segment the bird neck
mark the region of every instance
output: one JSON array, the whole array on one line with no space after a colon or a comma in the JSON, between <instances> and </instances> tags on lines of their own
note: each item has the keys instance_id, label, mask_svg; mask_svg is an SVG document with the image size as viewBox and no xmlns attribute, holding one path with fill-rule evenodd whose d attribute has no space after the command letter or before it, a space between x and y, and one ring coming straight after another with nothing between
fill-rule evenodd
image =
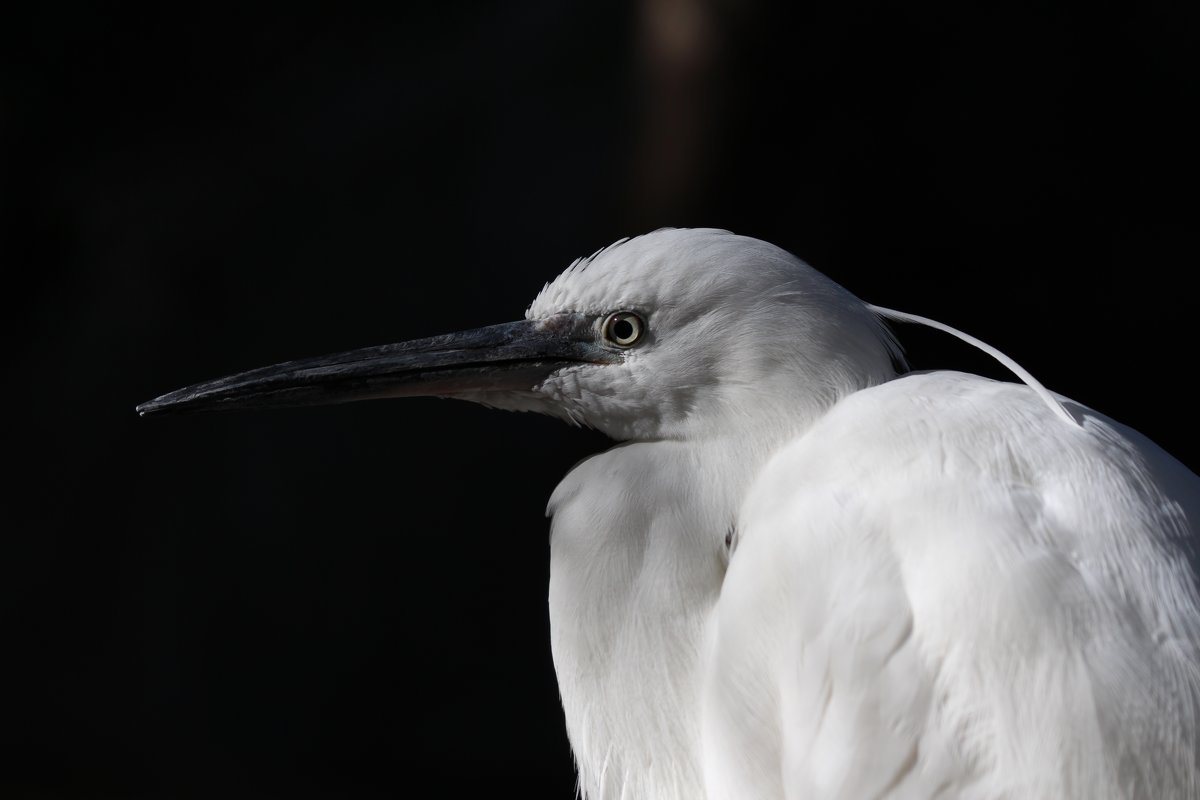
<instances>
[{"instance_id":1,"label":"bird neck","mask_svg":"<svg viewBox=\"0 0 1200 800\"><path fill-rule=\"evenodd\" d=\"M703 796L699 755L701 668L710 614L719 596L740 499L784 432L759 430L700 441L661 441L623 444L583 462L564 479L552 498L551 570L549 604L553 653L569 734L579 768L581 792L589 799L623 796L667 798Z\"/></svg>"}]
</instances>

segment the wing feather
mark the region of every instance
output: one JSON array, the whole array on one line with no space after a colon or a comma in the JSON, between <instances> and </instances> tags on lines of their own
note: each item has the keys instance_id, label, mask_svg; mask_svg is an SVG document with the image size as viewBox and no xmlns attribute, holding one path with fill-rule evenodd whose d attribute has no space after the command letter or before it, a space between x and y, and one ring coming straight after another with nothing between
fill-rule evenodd
<instances>
[{"instance_id":1,"label":"wing feather","mask_svg":"<svg viewBox=\"0 0 1200 800\"><path fill-rule=\"evenodd\" d=\"M1200 602L1189 556L1200 480L1152 444L1092 411L1068 402L1081 427L1063 424L1028 388L950 372L909 376L848 398L769 463L749 494L738 521L739 544L722 588L707 667L703 715L706 779L712 797L910 798L1195 797L1198 792L1197 720L1200 707Z\"/></svg>"}]
</instances>

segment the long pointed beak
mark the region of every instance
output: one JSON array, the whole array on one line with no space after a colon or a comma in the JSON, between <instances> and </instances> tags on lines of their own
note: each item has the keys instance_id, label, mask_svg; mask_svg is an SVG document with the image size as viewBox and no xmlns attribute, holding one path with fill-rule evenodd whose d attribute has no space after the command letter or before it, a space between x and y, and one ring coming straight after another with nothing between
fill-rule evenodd
<instances>
[{"instance_id":1,"label":"long pointed beak","mask_svg":"<svg viewBox=\"0 0 1200 800\"><path fill-rule=\"evenodd\" d=\"M179 389L137 406L141 416L180 412L317 405L368 399L409 396L446 396L493 391L529 391L558 368L581 363L608 363L618 358L613 352L597 344L595 319L574 314L561 314L546 319L517 321L473 330L282 363Z\"/></svg>"}]
</instances>

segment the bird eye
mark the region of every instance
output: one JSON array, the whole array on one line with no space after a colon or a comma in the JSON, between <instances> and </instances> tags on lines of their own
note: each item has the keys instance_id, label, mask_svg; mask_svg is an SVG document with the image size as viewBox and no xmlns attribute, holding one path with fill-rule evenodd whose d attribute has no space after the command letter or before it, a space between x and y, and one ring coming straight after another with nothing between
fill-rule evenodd
<instances>
[{"instance_id":1,"label":"bird eye","mask_svg":"<svg viewBox=\"0 0 1200 800\"><path fill-rule=\"evenodd\" d=\"M620 347L627 348L636 344L642 338L645 328L644 320L638 314L631 312L617 312L608 316L603 325L603 336L610 342Z\"/></svg>"}]
</instances>

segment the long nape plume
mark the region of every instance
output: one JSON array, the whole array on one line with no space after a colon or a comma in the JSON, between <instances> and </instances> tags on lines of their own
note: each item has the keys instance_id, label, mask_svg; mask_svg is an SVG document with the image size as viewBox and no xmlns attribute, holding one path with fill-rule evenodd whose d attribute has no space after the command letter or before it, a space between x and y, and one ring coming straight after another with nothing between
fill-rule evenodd
<instances>
[{"instance_id":1,"label":"long nape plume","mask_svg":"<svg viewBox=\"0 0 1200 800\"><path fill-rule=\"evenodd\" d=\"M1037 380L1014 360L996 348L976 338L943 323L924 317L868 304L869 309L885 318L903 322L921 324L948 333L990 355L1013 373L1037 393L1040 398L1062 419L1072 425L1079 426L1079 421Z\"/></svg>"}]
</instances>

